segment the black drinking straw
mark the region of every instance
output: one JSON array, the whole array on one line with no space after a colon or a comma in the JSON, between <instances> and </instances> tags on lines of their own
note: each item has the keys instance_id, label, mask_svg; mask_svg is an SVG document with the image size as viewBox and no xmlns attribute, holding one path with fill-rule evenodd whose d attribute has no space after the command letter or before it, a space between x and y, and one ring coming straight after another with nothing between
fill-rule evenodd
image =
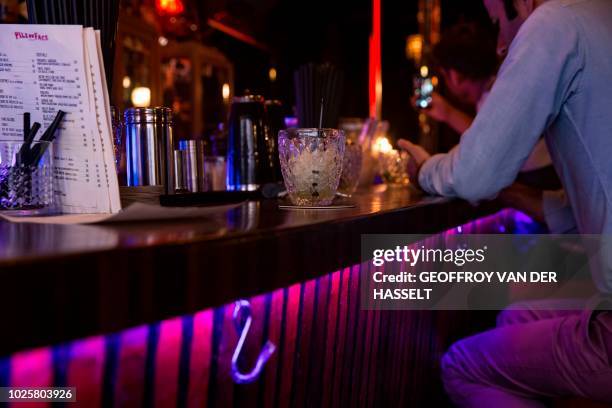
<instances>
[{"instance_id":1,"label":"black drinking straw","mask_svg":"<svg viewBox=\"0 0 612 408\"><path fill-rule=\"evenodd\" d=\"M31 153L30 147L35 138L36 135L41 127L41 123L35 122L28 131L28 132L24 137L24 142L18 153L18 160L19 164L23 163L28 164L30 157L30 151Z\"/></svg>"},{"instance_id":2,"label":"black drinking straw","mask_svg":"<svg viewBox=\"0 0 612 408\"><path fill-rule=\"evenodd\" d=\"M308 76L307 91L307 107L308 117L307 119L309 128L316 128L315 122L316 112L318 112L317 105L313 103L316 99L316 97L314 94L315 84L315 73L310 64L309 63L307 72Z\"/></svg>"},{"instance_id":3,"label":"black drinking straw","mask_svg":"<svg viewBox=\"0 0 612 408\"><path fill-rule=\"evenodd\" d=\"M53 142L56 137L56 132L58 128L66 114L66 113L60 110L57 114L54 120L51 125L40 138L39 143L32 147L29 164L32 166L37 166L48 148L50 143Z\"/></svg>"},{"instance_id":4,"label":"black drinking straw","mask_svg":"<svg viewBox=\"0 0 612 408\"><path fill-rule=\"evenodd\" d=\"M324 96L328 106L326 108L324 114L324 120L327 128L329 120L328 121L329 112L330 108L331 110L331 105L329 105L333 99L330 90L331 83L330 78L329 72L329 67L326 67L322 74L321 83L321 87L322 91L321 91Z\"/></svg>"},{"instance_id":5,"label":"black drinking straw","mask_svg":"<svg viewBox=\"0 0 612 408\"><path fill-rule=\"evenodd\" d=\"M296 114L298 118L298 120L301 120L302 116L302 109L301 107L302 103L300 81L299 75L299 71L295 71L293 77L294 82L295 98Z\"/></svg>"},{"instance_id":6,"label":"black drinking straw","mask_svg":"<svg viewBox=\"0 0 612 408\"><path fill-rule=\"evenodd\" d=\"M95 5L93 12L94 22L96 28L105 30L106 28L104 25L104 14L105 14L102 10L103 2L100 0L94 0L92 1L96 4Z\"/></svg>"},{"instance_id":7,"label":"black drinking straw","mask_svg":"<svg viewBox=\"0 0 612 408\"><path fill-rule=\"evenodd\" d=\"M92 3L96 0L84 0L84 3L88 5L89 11L88 9L89 13L88 20L86 17L86 26L92 27L96 28L97 24L96 25L95 9L95 5Z\"/></svg>"},{"instance_id":8,"label":"black drinking straw","mask_svg":"<svg viewBox=\"0 0 612 408\"><path fill-rule=\"evenodd\" d=\"M52 23L50 24L57 24L57 20L55 14L55 7L53 3L54 2L48 2L46 6L47 19Z\"/></svg>"},{"instance_id":9,"label":"black drinking straw","mask_svg":"<svg viewBox=\"0 0 612 408\"><path fill-rule=\"evenodd\" d=\"M334 66L328 63L320 65L310 63L301 66L294 73L294 84L296 100L296 112L299 122L299 127L314 128L318 126L322 128L333 128L338 126L339 108L342 95L343 77L341 71ZM323 99L325 103L321 116L320 104Z\"/></svg>"},{"instance_id":10,"label":"black drinking straw","mask_svg":"<svg viewBox=\"0 0 612 408\"><path fill-rule=\"evenodd\" d=\"M61 12L62 24L68 24L69 20L70 21L67 9L68 9L66 2L66 0L62 0L60 4Z\"/></svg>"},{"instance_id":11,"label":"black drinking straw","mask_svg":"<svg viewBox=\"0 0 612 408\"><path fill-rule=\"evenodd\" d=\"M26 2L28 11L28 19L30 23L35 24L37 23L37 11L35 2L31 0L30 0Z\"/></svg>"},{"instance_id":12,"label":"black drinking straw","mask_svg":"<svg viewBox=\"0 0 612 408\"><path fill-rule=\"evenodd\" d=\"M41 123L35 122L31 127L28 133L25 138L24 144L23 144L22 148L29 149L31 144L34 140L36 135L41 127Z\"/></svg>"},{"instance_id":13,"label":"black drinking straw","mask_svg":"<svg viewBox=\"0 0 612 408\"><path fill-rule=\"evenodd\" d=\"M321 98L320 110L319 125L319 129L322 129L323 127L323 123L324 105L324 97Z\"/></svg>"},{"instance_id":14,"label":"black drinking straw","mask_svg":"<svg viewBox=\"0 0 612 408\"><path fill-rule=\"evenodd\" d=\"M53 24L60 24L57 11L57 4L55 4L55 2L50 3L52 4L48 4L51 17L51 22L52 20Z\"/></svg>"},{"instance_id":15,"label":"black drinking straw","mask_svg":"<svg viewBox=\"0 0 612 408\"><path fill-rule=\"evenodd\" d=\"M51 125L47 129L43 134L40 139L40 141L48 142L52 142L55 138L55 133L66 114L66 112L59 110Z\"/></svg>"},{"instance_id":16,"label":"black drinking straw","mask_svg":"<svg viewBox=\"0 0 612 408\"><path fill-rule=\"evenodd\" d=\"M28 139L27 138L30 132L31 122L31 116L29 112L25 112L23 118L23 133L24 141Z\"/></svg>"},{"instance_id":17,"label":"black drinking straw","mask_svg":"<svg viewBox=\"0 0 612 408\"><path fill-rule=\"evenodd\" d=\"M77 2L79 0L72 0L72 12L71 21L78 21L78 17L79 15L78 10L79 10Z\"/></svg>"},{"instance_id":18,"label":"black drinking straw","mask_svg":"<svg viewBox=\"0 0 612 408\"><path fill-rule=\"evenodd\" d=\"M305 106L306 110L305 117L306 115L305 122L305 127L313 127L311 119L312 101L311 93L312 89L312 77L311 73L310 66L306 66L305 69L306 84L305 89Z\"/></svg>"},{"instance_id":19,"label":"black drinking straw","mask_svg":"<svg viewBox=\"0 0 612 408\"><path fill-rule=\"evenodd\" d=\"M39 15L37 16L40 23L50 23L48 19L47 12L47 4L44 2L40 2L39 7Z\"/></svg>"}]
</instances>

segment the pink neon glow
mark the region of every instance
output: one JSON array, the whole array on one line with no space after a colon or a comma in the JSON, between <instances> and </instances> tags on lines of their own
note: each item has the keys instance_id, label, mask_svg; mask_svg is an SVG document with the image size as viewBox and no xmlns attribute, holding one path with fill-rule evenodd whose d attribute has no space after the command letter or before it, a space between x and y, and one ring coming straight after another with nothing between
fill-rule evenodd
<instances>
[{"instance_id":1,"label":"pink neon glow","mask_svg":"<svg viewBox=\"0 0 612 408\"><path fill-rule=\"evenodd\" d=\"M356 297L346 299L346 293L357 293L360 264L310 281L249 299L254 316L265 316L269 307L268 332L264 334L261 322L253 327L245 348L245 369L249 369L265 340L264 335L276 345L281 343L281 331L286 338L295 338L299 330L305 336L310 336L308 327L298 327L300 309L304 315L302 321L309 321L308 315L321 314L315 300L317 286L327 291L329 298L349 302L349 306L330 302L326 313L338 316L339 321L355 322L351 317ZM209 384L213 349L213 328L216 310L223 317L218 355L219 361L230 361L238 337L232 319L233 303L216 309L206 310L193 315L193 336L190 347L188 400L196 406L204 406L210 387L216 384ZM116 371L114 375L114 403L121 406L142 406L148 340L153 326L141 326L118 333L118 351ZM79 389L78 400L89 407L101 407L102 386L106 364L105 345L109 337L99 336L72 342L68 347L66 383ZM154 400L162 406L176 404L178 389L177 381L183 334L182 317L160 322L158 344L155 354ZM53 347L17 353L10 357L10 377L4 380L11 386L54 386ZM519 222L527 224L533 221L526 216L508 209L495 215L478 220L426 239L419 244L432 245L448 236L496 231ZM282 361L280 372L293 372L296 344L289 342L271 357L267 364L277 364ZM349 327L340 327L330 324L327 328L330 338L336 338L340 345L351 332ZM334 343L326 346L326 364L337 364L342 350L334 350ZM285 382L292 380L287 376L276 383L273 377L266 379L266 387L279 387L279 394L290 389ZM218 366L217 381L224 381L231 377L230 367ZM323 396L323 401L333 401L333 394ZM280 395L281 400L289 400L291 395ZM323 381L335 381L329 377ZM369 320L367 324L378 324ZM231 399L231 395L222 396Z\"/></svg>"},{"instance_id":2,"label":"pink neon glow","mask_svg":"<svg viewBox=\"0 0 612 408\"><path fill-rule=\"evenodd\" d=\"M124 331L120 336L119 364L115 386L115 395L116 401L119 406L142 406L142 402L143 392L136 392L144 387L144 376L146 360L147 340L149 332L149 328L145 326L141 326L130 330Z\"/></svg>"},{"instance_id":3,"label":"pink neon glow","mask_svg":"<svg viewBox=\"0 0 612 408\"><path fill-rule=\"evenodd\" d=\"M212 352L213 310L208 310L196 314L194 318L194 329L191 356L192 361L202 362L199 364L194 364L190 369L189 400L195 406L201 407L206 406L206 398L208 391L211 355Z\"/></svg>"},{"instance_id":4,"label":"pink neon glow","mask_svg":"<svg viewBox=\"0 0 612 408\"><path fill-rule=\"evenodd\" d=\"M80 405L95 408L101 407L101 391L100 384L102 384L105 356L104 339L102 336L74 343L70 354L73 356L69 366L67 378L67 383L77 388L78 392L78 401Z\"/></svg>"}]
</instances>

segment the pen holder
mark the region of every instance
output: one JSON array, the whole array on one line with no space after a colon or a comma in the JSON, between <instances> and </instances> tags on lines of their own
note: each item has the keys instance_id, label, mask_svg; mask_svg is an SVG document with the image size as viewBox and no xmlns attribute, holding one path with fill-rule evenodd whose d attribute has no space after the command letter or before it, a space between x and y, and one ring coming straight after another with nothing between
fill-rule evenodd
<instances>
[{"instance_id":1,"label":"pen holder","mask_svg":"<svg viewBox=\"0 0 612 408\"><path fill-rule=\"evenodd\" d=\"M52 145L47 142L38 142L26 153L22 153L23 142L0 142L0 210L16 211L18 215L34 215L52 212L53 202L53 186Z\"/></svg>"}]
</instances>

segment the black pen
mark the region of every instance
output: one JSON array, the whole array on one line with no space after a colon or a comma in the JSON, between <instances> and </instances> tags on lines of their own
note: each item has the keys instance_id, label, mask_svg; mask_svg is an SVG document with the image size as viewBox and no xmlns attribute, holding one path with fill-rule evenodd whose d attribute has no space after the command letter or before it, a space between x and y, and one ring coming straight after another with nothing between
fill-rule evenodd
<instances>
[{"instance_id":1,"label":"black pen","mask_svg":"<svg viewBox=\"0 0 612 408\"><path fill-rule=\"evenodd\" d=\"M20 164L22 163L29 164L29 159L31 156L31 145L34 140L36 135L41 127L41 123L35 122L29 130L28 134L26 134L24 138L24 142L18 154L18 160Z\"/></svg>"},{"instance_id":2,"label":"black pen","mask_svg":"<svg viewBox=\"0 0 612 408\"><path fill-rule=\"evenodd\" d=\"M50 142L55 139L55 134L61 122L65 116L66 112L60 110L57 114L52 123L43 134L40 139L40 141Z\"/></svg>"},{"instance_id":3,"label":"black pen","mask_svg":"<svg viewBox=\"0 0 612 408\"><path fill-rule=\"evenodd\" d=\"M39 141L32 149L31 160L29 164L34 166L38 166L38 164L51 143L55 138L55 134L61 123L66 114L66 112L59 110L53 122L49 128L45 132L41 137Z\"/></svg>"},{"instance_id":4,"label":"black pen","mask_svg":"<svg viewBox=\"0 0 612 408\"><path fill-rule=\"evenodd\" d=\"M23 118L23 133L24 141L28 139L27 138L30 132L31 122L31 116L29 112L25 112Z\"/></svg>"}]
</instances>

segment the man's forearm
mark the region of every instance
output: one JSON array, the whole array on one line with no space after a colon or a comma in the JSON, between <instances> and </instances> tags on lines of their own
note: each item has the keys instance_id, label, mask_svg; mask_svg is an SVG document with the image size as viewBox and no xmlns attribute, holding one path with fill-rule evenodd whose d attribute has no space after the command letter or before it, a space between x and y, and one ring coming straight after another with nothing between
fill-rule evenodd
<instances>
[{"instance_id":1,"label":"man's forearm","mask_svg":"<svg viewBox=\"0 0 612 408\"><path fill-rule=\"evenodd\" d=\"M543 191L526 186L519 183L515 183L504 190L499 194L498 198L504 205L525 213L535 220L542 223L546 222L543 209Z\"/></svg>"},{"instance_id":2,"label":"man's forearm","mask_svg":"<svg viewBox=\"0 0 612 408\"><path fill-rule=\"evenodd\" d=\"M445 122L455 131L462 135L466 131L467 131L473 122L474 118L459 110L451 106L448 107L446 120Z\"/></svg>"}]
</instances>

